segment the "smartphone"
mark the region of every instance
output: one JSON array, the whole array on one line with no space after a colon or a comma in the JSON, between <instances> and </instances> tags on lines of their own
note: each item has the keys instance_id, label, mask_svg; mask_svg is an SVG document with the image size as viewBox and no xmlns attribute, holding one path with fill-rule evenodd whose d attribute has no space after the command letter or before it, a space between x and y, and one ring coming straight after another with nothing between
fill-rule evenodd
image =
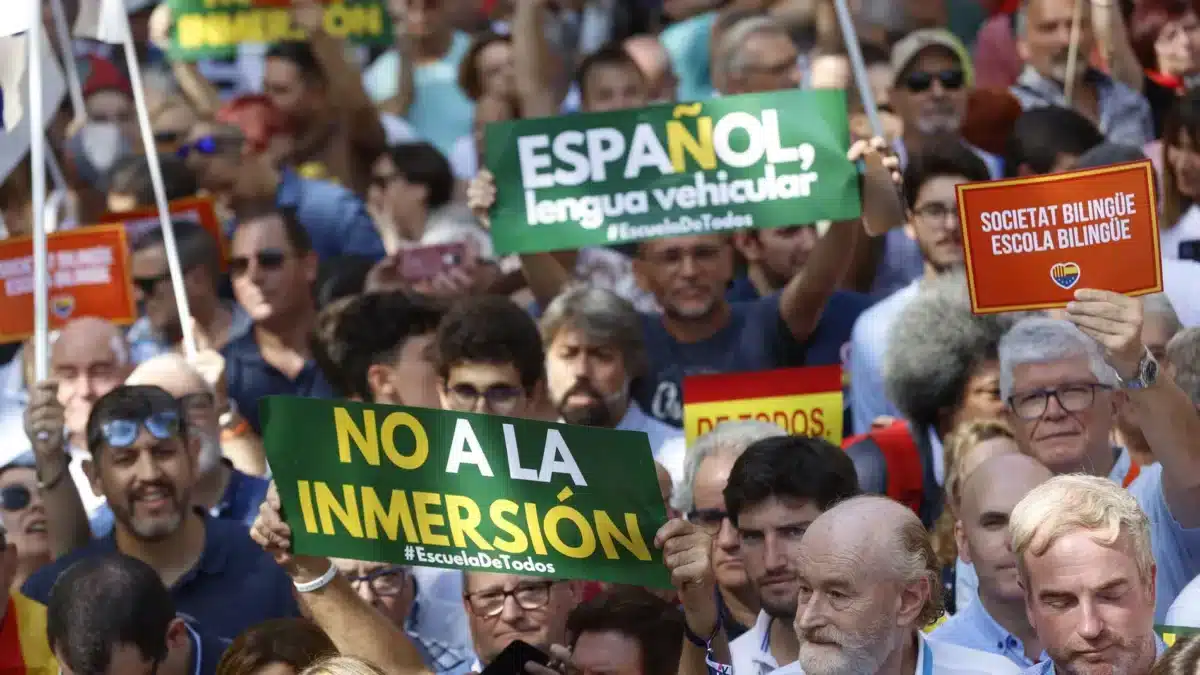
<instances>
[{"instance_id":1,"label":"smartphone","mask_svg":"<svg viewBox=\"0 0 1200 675\"><path fill-rule=\"evenodd\" d=\"M1180 259L1200 262L1200 240L1189 240L1180 242L1178 254Z\"/></svg>"},{"instance_id":2,"label":"smartphone","mask_svg":"<svg viewBox=\"0 0 1200 675\"><path fill-rule=\"evenodd\" d=\"M521 640L514 640L486 667L480 675L525 675L525 664L532 661L541 665L549 664L550 656L546 653Z\"/></svg>"},{"instance_id":3,"label":"smartphone","mask_svg":"<svg viewBox=\"0 0 1200 675\"><path fill-rule=\"evenodd\" d=\"M466 253L465 243L456 243L440 244L401 249L397 254L400 259L400 269L402 278L407 282L412 283L426 281L462 264Z\"/></svg>"}]
</instances>

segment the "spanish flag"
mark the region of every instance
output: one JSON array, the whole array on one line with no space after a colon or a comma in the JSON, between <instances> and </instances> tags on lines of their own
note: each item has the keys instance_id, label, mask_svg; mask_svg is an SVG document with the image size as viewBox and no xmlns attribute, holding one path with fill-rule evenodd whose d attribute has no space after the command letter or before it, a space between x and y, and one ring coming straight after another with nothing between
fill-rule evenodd
<instances>
[{"instance_id":1,"label":"spanish flag","mask_svg":"<svg viewBox=\"0 0 1200 675\"><path fill-rule=\"evenodd\" d=\"M44 606L12 590L0 628L0 675L57 675L59 671L56 661L48 645L46 610Z\"/></svg>"}]
</instances>

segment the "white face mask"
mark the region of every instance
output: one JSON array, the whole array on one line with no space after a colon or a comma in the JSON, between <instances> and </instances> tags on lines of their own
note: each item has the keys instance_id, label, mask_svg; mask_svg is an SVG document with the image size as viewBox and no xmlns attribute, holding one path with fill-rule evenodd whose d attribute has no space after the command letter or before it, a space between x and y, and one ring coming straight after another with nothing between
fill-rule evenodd
<instances>
[{"instance_id":1,"label":"white face mask","mask_svg":"<svg viewBox=\"0 0 1200 675\"><path fill-rule=\"evenodd\" d=\"M123 142L122 131L117 124L109 122L88 122L80 132L82 149L89 163L97 170L102 173L106 173L116 162L123 150Z\"/></svg>"}]
</instances>

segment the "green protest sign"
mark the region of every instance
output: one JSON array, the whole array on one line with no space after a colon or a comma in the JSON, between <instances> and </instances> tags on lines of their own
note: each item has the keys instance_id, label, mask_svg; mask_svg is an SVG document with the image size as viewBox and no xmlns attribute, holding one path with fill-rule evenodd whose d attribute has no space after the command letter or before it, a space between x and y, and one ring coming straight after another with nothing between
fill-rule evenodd
<instances>
[{"instance_id":1,"label":"green protest sign","mask_svg":"<svg viewBox=\"0 0 1200 675\"><path fill-rule=\"evenodd\" d=\"M1156 632L1168 647L1173 646L1178 639L1191 636L1200 633L1200 629L1192 627L1186 627L1163 625L1155 625Z\"/></svg>"},{"instance_id":2,"label":"green protest sign","mask_svg":"<svg viewBox=\"0 0 1200 675\"><path fill-rule=\"evenodd\" d=\"M271 44L285 41L306 40L306 33L294 25L291 18L290 0L168 0L172 18L170 57L179 60L194 60L206 58L227 58L235 55L239 44ZM322 0L325 4L324 29L329 35L365 45L391 45L393 34L385 0Z\"/></svg>"},{"instance_id":3,"label":"green protest sign","mask_svg":"<svg viewBox=\"0 0 1200 675\"><path fill-rule=\"evenodd\" d=\"M519 253L614 245L654 238L807 224L856 218L861 214L857 168L846 159L849 137L845 96L843 92L793 90L721 98L689 104L655 106L634 110L500 122L486 127L485 162L496 178L497 198L490 215L493 241L498 254Z\"/></svg>"},{"instance_id":4,"label":"green protest sign","mask_svg":"<svg viewBox=\"0 0 1200 675\"><path fill-rule=\"evenodd\" d=\"M646 434L458 412L276 396L262 400L263 439L296 553L396 563L668 587L668 574L652 536L667 519Z\"/></svg>"}]
</instances>

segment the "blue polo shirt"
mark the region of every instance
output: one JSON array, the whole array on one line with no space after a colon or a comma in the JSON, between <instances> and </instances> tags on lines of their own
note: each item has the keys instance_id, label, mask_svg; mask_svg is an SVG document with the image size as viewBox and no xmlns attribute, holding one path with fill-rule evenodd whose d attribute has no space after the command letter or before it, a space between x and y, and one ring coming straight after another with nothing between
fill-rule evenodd
<instances>
[{"instance_id":1,"label":"blue polo shirt","mask_svg":"<svg viewBox=\"0 0 1200 675\"><path fill-rule=\"evenodd\" d=\"M334 398L334 392L314 361L308 360L295 380L290 379L264 359L251 329L228 343L220 350L226 361L227 395L235 401L239 412L257 433L261 434L258 401L264 397L274 395L287 395L316 398Z\"/></svg>"},{"instance_id":2,"label":"blue polo shirt","mask_svg":"<svg viewBox=\"0 0 1200 675\"><path fill-rule=\"evenodd\" d=\"M188 626L189 636L192 649L192 663L187 675L215 675L218 663L230 644L230 640L214 637L205 628L189 621ZM191 617L184 617L186 621Z\"/></svg>"},{"instance_id":3,"label":"blue polo shirt","mask_svg":"<svg viewBox=\"0 0 1200 675\"><path fill-rule=\"evenodd\" d=\"M214 518L241 522L248 528L252 525L258 514L260 505L265 499L270 483L267 479L251 476L233 468L229 460L221 459L231 470L229 481L221 498L207 513ZM90 527L94 538L107 537L113 530L115 519L110 507L104 502L90 518Z\"/></svg>"},{"instance_id":4,"label":"blue polo shirt","mask_svg":"<svg viewBox=\"0 0 1200 675\"><path fill-rule=\"evenodd\" d=\"M982 602L977 599L944 622L928 636L931 641L943 641L960 646L1003 656L1022 668L1034 667L1035 662L1026 656L1023 642L996 622L983 606Z\"/></svg>"},{"instance_id":5,"label":"blue polo shirt","mask_svg":"<svg viewBox=\"0 0 1200 675\"><path fill-rule=\"evenodd\" d=\"M347 255L360 256L373 260L381 260L386 254L382 242L362 200L346 189L333 183L303 178L289 168L283 168L275 200L278 207L292 211L310 236L314 251L321 260Z\"/></svg>"},{"instance_id":6,"label":"blue polo shirt","mask_svg":"<svg viewBox=\"0 0 1200 675\"><path fill-rule=\"evenodd\" d=\"M198 512L205 524L205 546L197 565L181 577L170 589L176 610L191 619L216 639L231 640L249 628L266 620L300 616L292 591L293 584L281 567L253 541L242 523L215 519ZM89 556L118 551L115 536L109 536L92 542L40 568L23 584L22 593L46 605L52 587L59 575L73 563Z\"/></svg>"}]
</instances>

